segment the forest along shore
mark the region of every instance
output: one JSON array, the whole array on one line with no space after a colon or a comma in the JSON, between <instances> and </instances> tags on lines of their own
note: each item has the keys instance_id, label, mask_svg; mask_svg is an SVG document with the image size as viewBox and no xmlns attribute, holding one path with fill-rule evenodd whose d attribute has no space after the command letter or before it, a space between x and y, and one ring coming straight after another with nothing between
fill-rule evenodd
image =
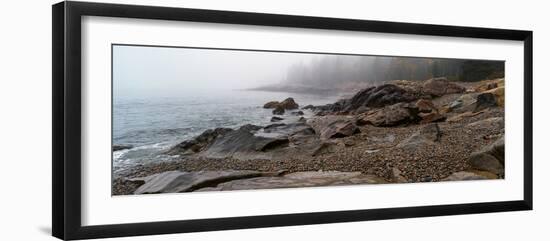
<instances>
[{"instance_id":1,"label":"forest along shore","mask_svg":"<svg viewBox=\"0 0 550 241\"><path fill-rule=\"evenodd\" d=\"M266 126L244 125L237 129L219 128L208 130L191 140L182 142L168 150L166 154L180 157L177 161L141 165L125 171L113 181L113 195L179 192L321 186L332 185L394 183L498 179L504 179L504 78L474 82L453 82L443 78L434 78L423 81L393 81L359 90L351 97L325 106L301 106L291 98L258 104L273 111L272 124ZM285 121L281 115L286 112L300 116L305 108L317 113L311 118L300 118L294 122Z\"/></svg>"}]
</instances>

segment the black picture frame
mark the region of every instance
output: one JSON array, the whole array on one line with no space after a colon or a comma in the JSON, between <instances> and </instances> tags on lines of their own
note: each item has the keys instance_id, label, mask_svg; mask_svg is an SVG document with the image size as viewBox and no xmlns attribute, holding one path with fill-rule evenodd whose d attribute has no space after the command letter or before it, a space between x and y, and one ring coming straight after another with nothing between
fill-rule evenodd
<instances>
[{"instance_id":1,"label":"black picture frame","mask_svg":"<svg viewBox=\"0 0 550 241\"><path fill-rule=\"evenodd\" d=\"M533 54L532 31L498 29L406 23L269 14L145 6L79 2L59 2L52 6L52 60L53 64L52 77L53 82L52 159L53 188L52 203L52 235L61 239L81 239L192 232L267 227L375 220L494 212L528 210L532 210L533 199L532 184L532 134L533 100L532 96ZM95 16L183 21L306 28L317 29L363 31L370 32L475 38L522 41L524 45L524 190L523 199L497 202L473 203L411 207L307 213L173 221L137 223L91 226L82 226L81 221L81 113L81 20L82 16Z\"/></svg>"}]
</instances>

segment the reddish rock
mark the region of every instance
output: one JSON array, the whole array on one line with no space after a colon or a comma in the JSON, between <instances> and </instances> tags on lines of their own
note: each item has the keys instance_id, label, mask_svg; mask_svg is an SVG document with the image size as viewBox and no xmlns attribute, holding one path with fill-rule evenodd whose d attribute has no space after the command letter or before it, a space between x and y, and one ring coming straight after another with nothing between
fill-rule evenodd
<instances>
[{"instance_id":1,"label":"reddish rock","mask_svg":"<svg viewBox=\"0 0 550 241\"><path fill-rule=\"evenodd\" d=\"M419 115L422 119L420 122L420 124L424 124L434 122L439 122L447 120L445 119L447 118L443 115L436 112L433 112L429 113L420 113Z\"/></svg>"},{"instance_id":2,"label":"reddish rock","mask_svg":"<svg viewBox=\"0 0 550 241\"><path fill-rule=\"evenodd\" d=\"M437 112L437 108L430 100L424 99L419 99L415 104L416 107L418 108L419 112L424 113Z\"/></svg>"},{"instance_id":3,"label":"reddish rock","mask_svg":"<svg viewBox=\"0 0 550 241\"><path fill-rule=\"evenodd\" d=\"M418 115L418 108L409 104L405 103L399 103L393 105L384 107L384 108L372 111L366 114L361 116L357 121L357 125L365 125L367 124L375 126L388 127L402 125L402 124L417 123L420 121L420 117Z\"/></svg>"},{"instance_id":4,"label":"reddish rock","mask_svg":"<svg viewBox=\"0 0 550 241\"><path fill-rule=\"evenodd\" d=\"M423 84L422 88L422 92L429 95L433 97L437 97L442 96L448 94L459 93L463 93L466 89L463 87L457 84L453 83L449 81L444 77L439 77L441 78L435 78L428 80Z\"/></svg>"}]
</instances>

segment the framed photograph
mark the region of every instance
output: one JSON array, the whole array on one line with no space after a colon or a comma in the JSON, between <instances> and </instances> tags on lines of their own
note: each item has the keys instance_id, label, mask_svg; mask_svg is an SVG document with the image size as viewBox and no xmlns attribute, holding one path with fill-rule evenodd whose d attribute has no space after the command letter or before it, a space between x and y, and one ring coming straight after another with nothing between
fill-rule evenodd
<instances>
[{"instance_id":1,"label":"framed photograph","mask_svg":"<svg viewBox=\"0 0 550 241\"><path fill-rule=\"evenodd\" d=\"M53 5L53 235L61 239L79 239L237 229L525 210L532 210L532 32L528 31L238 12L66 1Z\"/></svg>"}]
</instances>

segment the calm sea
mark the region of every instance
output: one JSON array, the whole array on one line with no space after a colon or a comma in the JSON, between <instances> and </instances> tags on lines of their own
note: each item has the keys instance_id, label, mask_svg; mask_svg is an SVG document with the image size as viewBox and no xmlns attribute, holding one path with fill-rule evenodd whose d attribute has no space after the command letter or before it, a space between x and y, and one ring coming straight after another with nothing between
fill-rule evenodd
<instances>
[{"instance_id":1,"label":"calm sea","mask_svg":"<svg viewBox=\"0 0 550 241\"><path fill-rule=\"evenodd\" d=\"M335 102L339 98L335 96L325 96L289 93L254 91L219 91L215 93L209 92L196 92L176 97L124 98L113 98L113 144L120 145L130 145L134 148L113 152L113 168L115 173L138 164L170 160L176 157L161 154L166 150L178 143L198 135L208 129L220 127L237 128L245 124L268 125L272 116L271 110L261 108L268 101L276 100L281 101L288 97L293 97L300 106L313 105L321 105ZM288 110L283 117L289 120L296 117L292 116ZM304 111L308 116L311 112Z\"/></svg>"}]
</instances>

